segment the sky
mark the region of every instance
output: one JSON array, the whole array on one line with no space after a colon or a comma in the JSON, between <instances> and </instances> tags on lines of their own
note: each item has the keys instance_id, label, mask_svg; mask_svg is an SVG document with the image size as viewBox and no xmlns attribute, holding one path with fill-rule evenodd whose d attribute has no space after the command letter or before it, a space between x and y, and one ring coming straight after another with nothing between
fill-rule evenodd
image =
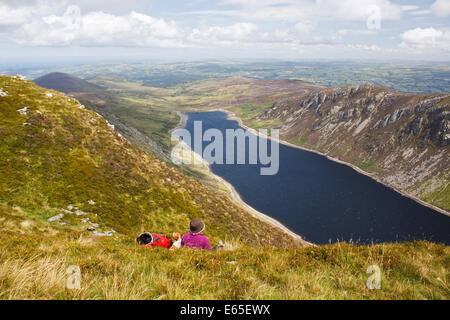
<instances>
[{"instance_id":1,"label":"sky","mask_svg":"<svg viewBox=\"0 0 450 320\"><path fill-rule=\"evenodd\" d=\"M399 60L450 61L450 0L411 1L389 0L172 0L0 0L0 64L18 64L49 63L63 61L106 61L126 62L135 60L176 61L241 59L267 59L290 60L315 59L340 60Z\"/></svg>"}]
</instances>

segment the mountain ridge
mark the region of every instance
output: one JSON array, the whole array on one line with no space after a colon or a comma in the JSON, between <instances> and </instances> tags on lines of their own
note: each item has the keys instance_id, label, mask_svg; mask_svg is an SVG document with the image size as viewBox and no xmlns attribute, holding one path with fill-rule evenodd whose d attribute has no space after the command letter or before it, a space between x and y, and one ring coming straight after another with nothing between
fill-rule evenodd
<instances>
[{"instance_id":1,"label":"mountain ridge","mask_svg":"<svg viewBox=\"0 0 450 320\"><path fill-rule=\"evenodd\" d=\"M42 87L47 89L51 89L62 92L67 94L76 92L77 93L85 93L103 89L100 86L92 84L87 81L69 74L58 72L53 72L33 80L33 82Z\"/></svg>"},{"instance_id":2,"label":"mountain ridge","mask_svg":"<svg viewBox=\"0 0 450 320\"><path fill-rule=\"evenodd\" d=\"M258 122L277 120L282 123L278 127L281 131L281 139L296 145L317 151L323 154L351 164L372 175L387 185L444 209L448 212L450 208L450 170L449 155L450 133L449 129L450 109L450 94L440 94L432 95L400 93L383 87L370 84L359 85L361 86L329 88L275 102L270 108L257 116Z\"/></svg>"}]
</instances>

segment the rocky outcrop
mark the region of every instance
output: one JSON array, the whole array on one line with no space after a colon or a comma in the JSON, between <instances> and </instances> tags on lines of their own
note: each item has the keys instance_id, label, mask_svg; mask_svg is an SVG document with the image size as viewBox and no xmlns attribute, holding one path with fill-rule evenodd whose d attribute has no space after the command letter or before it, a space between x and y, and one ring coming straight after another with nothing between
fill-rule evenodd
<instances>
[{"instance_id":1,"label":"rocky outcrop","mask_svg":"<svg viewBox=\"0 0 450 320\"><path fill-rule=\"evenodd\" d=\"M364 84L359 86L349 87L327 88L274 103L270 109L258 116L260 121L280 119L281 137L286 140L323 153L358 166L392 187L406 192L450 211L450 190L448 189L450 172L450 94L430 95L420 95L395 92L386 88L369 84Z\"/></svg>"}]
</instances>

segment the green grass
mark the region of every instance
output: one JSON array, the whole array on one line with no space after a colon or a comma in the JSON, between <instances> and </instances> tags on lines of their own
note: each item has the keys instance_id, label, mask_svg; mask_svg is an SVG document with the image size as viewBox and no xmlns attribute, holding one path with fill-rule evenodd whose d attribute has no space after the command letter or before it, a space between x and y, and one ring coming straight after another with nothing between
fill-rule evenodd
<instances>
[{"instance_id":1,"label":"green grass","mask_svg":"<svg viewBox=\"0 0 450 320\"><path fill-rule=\"evenodd\" d=\"M245 125L257 130L260 129L269 129L282 124L282 119L261 120L257 117L270 108L273 104L273 102L268 102L261 104L255 103L242 105L238 105L228 109L232 112L245 123ZM268 134L270 135L270 131Z\"/></svg>"},{"instance_id":2,"label":"green grass","mask_svg":"<svg viewBox=\"0 0 450 320\"><path fill-rule=\"evenodd\" d=\"M450 170L446 170L439 175L428 181L424 184L419 187L420 192L420 196L423 200L434 204L442 208L450 208L450 183L443 184L443 186L436 188L435 184L434 186L435 179L442 181L449 181Z\"/></svg>"},{"instance_id":3,"label":"green grass","mask_svg":"<svg viewBox=\"0 0 450 320\"><path fill-rule=\"evenodd\" d=\"M75 234L44 237L2 234L0 238L0 299L426 299L450 299L448 283L450 255L448 247L424 242L370 246L356 246L343 243L302 249L282 249L254 247L238 244L233 251L205 252L183 249L175 251L146 249L136 246L131 239L98 239ZM369 290L365 284L369 276L366 271L371 264L381 268L381 290ZM69 275L65 272L70 265L79 266L81 271L81 288L69 291L66 286Z\"/></svg>"},{"instance_id":4,"label":"green grass","mask_svg":"<svg viewBox=\"0 0 450 320\"><path fill-rule=\"evenodd\" d=\"M248 120L254 118L260 114L264 111L268 109L272 106L273 102L272 103L268 102L270 103L262 104L247 104L239 106L236 107L231 110L234 111L238 117L244 120Z\"/></svg>"},{"instance_id":5,"label":"green grass","mask_svg":"<svg viewBox=\"0 0 450 320\"><path fill-rule=\"evenodd\" d=\"M360 162L359 161L356 165L361 169L365 171L366 171L374 166L375 163L376 165L377 160L373 159L369 159L371 160Z\"/></svg>"},{"instance_id":6,"label":"green grass","mask_svg":"<svg viewBox=\"0 0 450 320\"><path fill-rule=\"evenodd\" d=\"M442 208L450 208L450 184L446 184L443 188L439 188L438 190L435 190L422 198L426 201L432 203Z\"/></svg>"},{"instance_id":7,"label":"green grass","mask_svg":"<svg viewBox=\"0 0 450 320\"><path fill-rule=\"evenodd\" d=\"M308 140L308 137L300 137L296 142L296 144L301 146L305 144Z\"/></svg>"}]
</instances>

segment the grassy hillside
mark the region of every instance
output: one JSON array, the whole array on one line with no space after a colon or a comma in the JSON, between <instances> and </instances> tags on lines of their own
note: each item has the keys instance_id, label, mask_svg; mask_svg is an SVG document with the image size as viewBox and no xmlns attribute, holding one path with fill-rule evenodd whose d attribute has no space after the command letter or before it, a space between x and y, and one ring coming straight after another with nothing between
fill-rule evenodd
<instances>
[{"instance_id":1,"label":"grassy hillside","mask_svg":"<svg viewBox=\"0 0 450 320\"><path fill-rule=\"evenodd\" d=\"M175 112L159 109L157 107L147 108L147 112L136 113L134 118L128 115L133 114L132 110L139 110L143 109L141 105L128 100L122 99L120 95L108 90L105 88L68 74L60 73L52 73L34 80L33 82L44 88L51 89L66 93L71 97L75 97L90 109L97 112L114 125L116 130L125 136L127 140L138 146L148 152L162 159L166 159L170 148L170 140L168 136L168 131L177 125L179 119Z\"/></svg>"},{"instance_id":2,"label":"grassy hillside","mask_svg":"<svg viewBox=\"0 0 450 320\"><path fill-rule=\"evenodd\" d=\"M450 261L450 252L447 246L428 243L394 244L371 246L357 246L344 244L316 247L304 247L279 230L251 215L224 195L218 194L201 183L129 143L110 127L106 121L92 111L81 108L79 102L60 93L43 89L28 81L2 76L0 80L0 91L6 94L0 97L0 299L301 299L389 299L448 299L450 295L448 284ZM174 231L185 232L192 217L201 217L208 224L205 233L215 245L220 238L226 242L229 250L209 253L182 249L177 251L152 250L139 247L133 242L136 234L144 230L169 234ZM382 270L381 290L370 290L366 288L367 267L377 264ZM80 266L82 276L81 289L72 291L66 288L67 268L72 265ZM58 215L60 219L48 220Z\"/></svg>"},{"instance_id":3,"label":"grassy hillside","mask_svg":"<svg viewBox=\"0 0 450 320\"><path fill-rule=\"evenodd\" d=\"M129 240L99 239L74 233L67 233L50 236L51 229L47 229L47 234L0 236L0 299L443 299L448 300L450 296L449 284L450 252L448 247L429 243L389 244L370 247L338 244L298 249L278 249L271 247L250 247L237 242L233 251L202 252L182 249L177 251L153 250L138 247ZM67 269L71 264L81 268L81 286L79 290L66 289ZM381 289L369 290L366 285L369 275L365 272L370 265L379 265L381 272Z\"/></svg>"},{"instance_id":4,"label":"grassy hillside","mask_svg":"<svg viewBox=\"0 0 450 320\"><path fill-rule=\"evenodd\" d=\"M450 299L449 279L450 275L450 250L448 246L422 242L368 246L357 246L342 243L315 247L281 249L268 246L250 246L241 241L231 240L233 250L210 252L203 252L183 249L175 251L146 249L136 246L131 237L121 236L117 239L113 238L95 237L75 228L64 228L57 223L51 224L30 212L25 212L18 208L7 209L3 205L0 221L0 299L446 299ZM366 285L369 275L365 272L370 265L377 265L381 271L381 290L369 290ZM68 266L79 266L81 273L81 286L79 290L67 290Z\"/></svg>"},{"instance_id":5,"label":"grassy hillside","mask_svg":"<svg viewBox=\"0 0 450 320\"><path fill-rule=\"evenodd\" d=\"M0 88L8 94L0 100L0 204L4 205L3 215L8 214L8 208L18 207L25 211L30 211L42 219L47 219L53 215L65 212L69 206L77 207L80 211L88 213L90 218L128 236L147 230L169 233L177 231L185 231L191 218L198 216L204 218L208 225L208 234L216 241L220 238L244 236L244 241L251 243L270 243L281 246L293 245L292 239L286 235L274 235L274 228L249 214L225 196L217 194L197 180L187 177L175 168L134 146L109 127L106 121L94 112L81 108L79 102L60 93L43 89L30 82L3 76L0 80Z\"/></svg>"}]
</instances>

